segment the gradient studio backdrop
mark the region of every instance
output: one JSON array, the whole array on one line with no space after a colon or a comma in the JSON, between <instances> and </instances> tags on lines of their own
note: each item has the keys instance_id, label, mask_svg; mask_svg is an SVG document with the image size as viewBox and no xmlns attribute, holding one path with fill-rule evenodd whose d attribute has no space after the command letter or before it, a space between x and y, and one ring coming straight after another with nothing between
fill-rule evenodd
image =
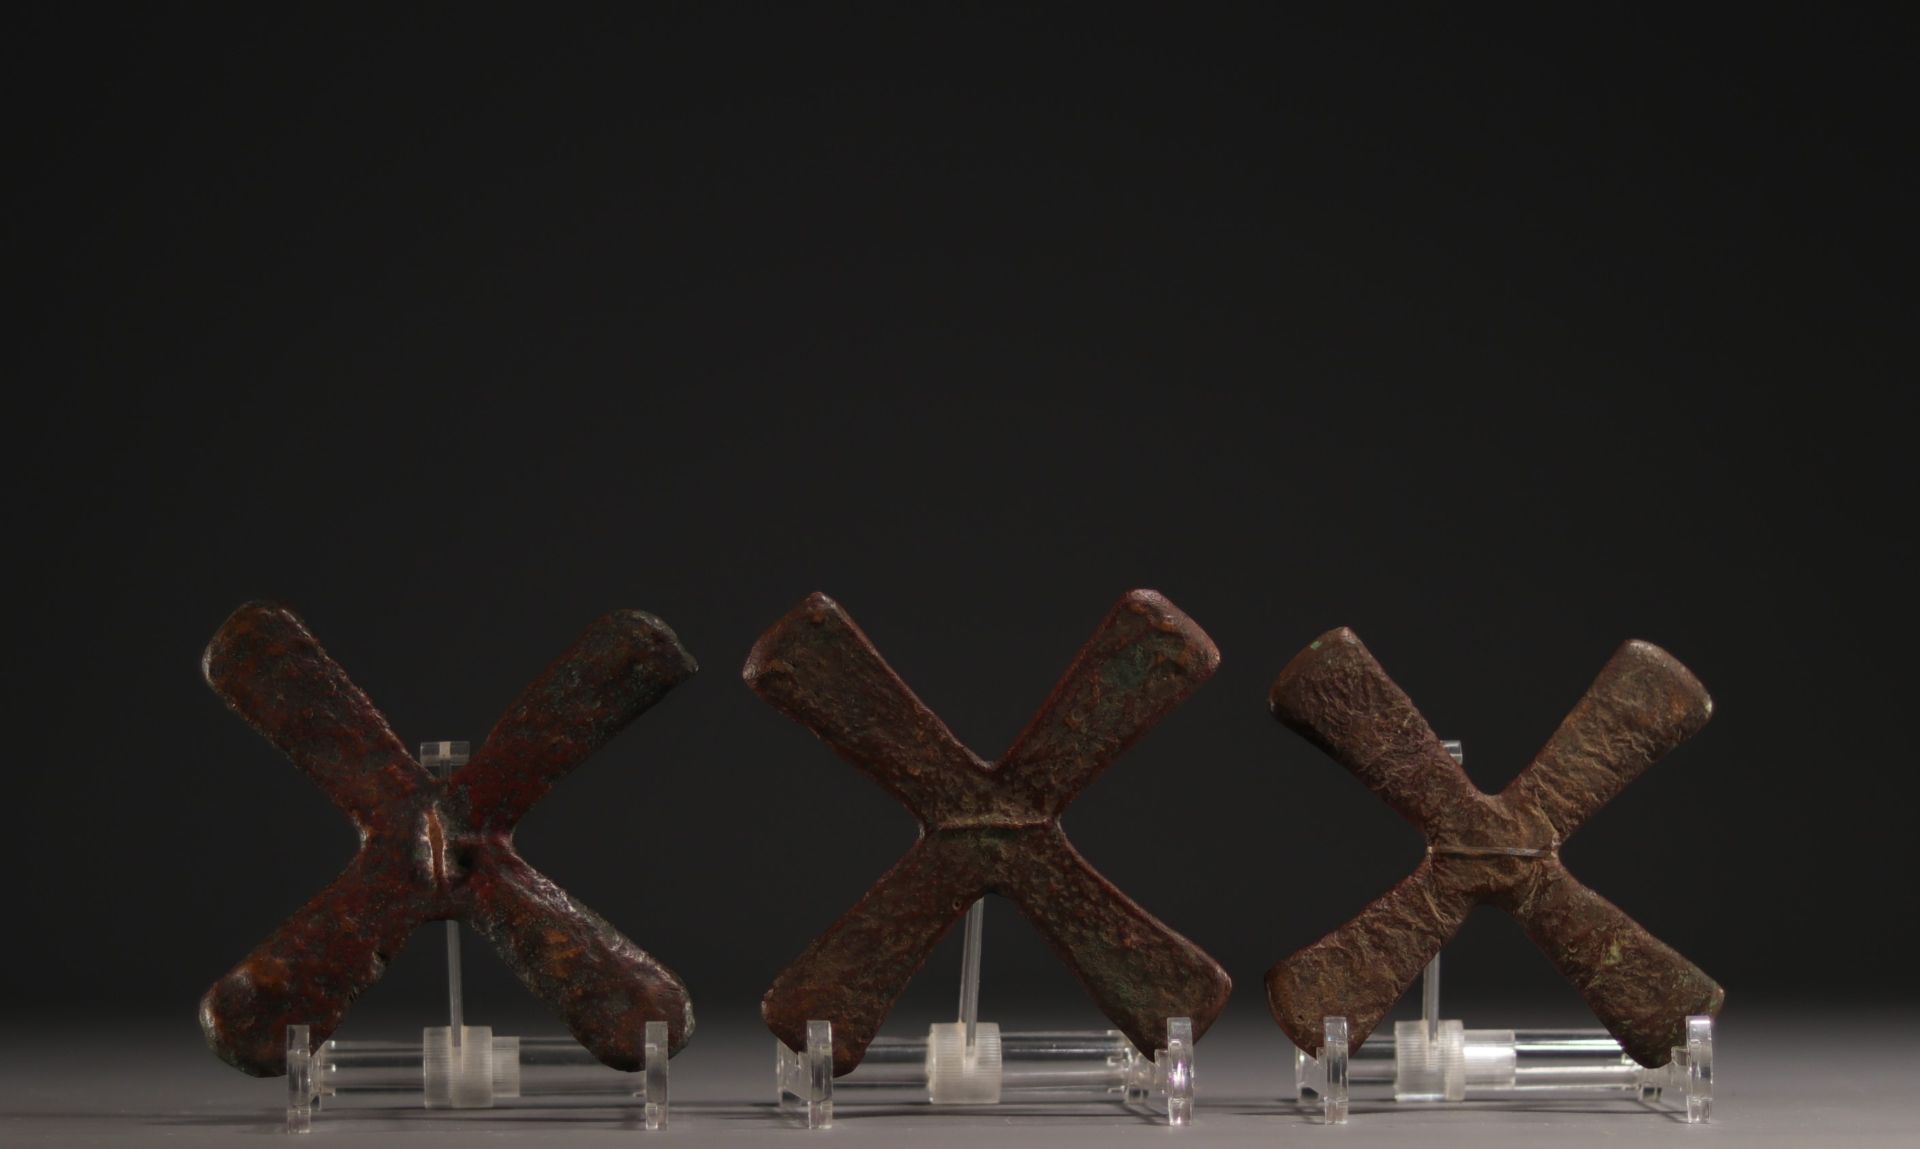
<instances>
[{"instance_id":1,"label":"gradient studio backdrop","mask_svg":"<svg viewBox=\"0 0 1920 1149\"><path fill-rule=\"evenodd\" d=\"M1231 970L1244 1023L1258 1023L1266 966L1338 924L1417 862L1419 835L1264 709L1272 675L1321 631L1351 624L1490 789L1516 773L1625 638L1657 641L1699 673L1719 704L1708 729L1629 788L1568 845L1571 868L1727 985L1731 1011L1915 997L1884 899L1912 876L1910 411L1895 357L1911 346L1914 173L1899 35L1868 14L1402 8L1118 15L1107 8L944 11L690 5L498 18L457 7L42 12L8 34L9 263L26 289L8 324L11 625L6 1017L132 1016L190 1030L198 994L345 863L353 844L345 819L199 681L199 650L232 607L260 595L290 601L407 739L480 738L521 686L598 614L631 605L667 618L704 669L539 805L519 834L525 856L685 976L705 1025L751 1027L768 980L910 844L909 815L738 682L754 636L812 589L839 597L922 697L983 755L1005 747L1122 589L1161 589L1215 637L1222 671L1073 805L1066 825L1095 865ZM1481 910L1449 953L1449 1013L1583 1024L1585 1008L1505 916ZM1011 908L995 902L988 920L986 1014L1095 1021L1083 995ZM441 952L429 934L355 1010L360 1032L437 1017ZM484 947L469 946L470 1018L501 1021L539 1012ZM895 1016L909 1030L952 1008L953 938Z\"/></svg>"}]
</instances>

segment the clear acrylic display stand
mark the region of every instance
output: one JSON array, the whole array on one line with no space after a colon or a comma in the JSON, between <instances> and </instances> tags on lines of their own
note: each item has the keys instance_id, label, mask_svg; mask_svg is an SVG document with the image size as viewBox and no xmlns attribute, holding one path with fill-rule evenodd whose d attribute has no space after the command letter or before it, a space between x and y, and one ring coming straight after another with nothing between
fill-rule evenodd
<instances>
[{"instance_id":1,"label":"clear acrylic display stand","mask_svg":"<svg viewBox=\"0 0 1920 1149\"><path fill-rule=\"evenodd\" d=\"M464 1024L459 923L447 920L446 925L449 1025L424 1028L419 1042L332 1039L313 1048L307 1024L287 1027L287 1133L308 1133L321 1105L342 1097L366 1097L412 1105L415 1097L424 1108L494 1108L502 1102L535 1099L586 1106L631 1108L647 1129L661 1129L668 1123L668 1027L664 1020L646 1022L643 1037L643 1069L635 1074L608 1068L570 1036L496 1037L490 1027ZM420 764L443 778L468 760L468 742L427 742L420 745Z\"/></svg>"},{"instance_id":2,"label":"clear acrylic display stand","mask_svg":"<svg viewBox=\"0 0 1920 1149\"><path fill-rule=\"evenodd\" d=\"M870 1044L860 1066L836 1084L866 1101L924 1101L937 1105L1111 1101L1178 1127L1189 1125L1193 1111L1194 1043L1190 1018L1168 1018L1168 1046L1147 1057L1117 1030L1002 1032L996 1023L978 1020L984 901L975 901L966 916L958 1021L932 1024L925 1038L878 1037ZM795 1051L776 1039L776 1079L779 1110L797 1124L816 1130L832 1126L836 1085L832 1072L832 1029L828 1020L809 1020L805 1048Z\"/></svg>"},{"instance_id":3,"label":"clear acrylic display stand","mask_svg":"<svg viewBox=\"0 0 1920 1149\"><path fill-rule=\"evenodd\" d=\"M1436 955L1422 974L1423 1017L1395 1023L1393 1037L1371 1034L1358 1052L1349 1056L1347 1018L1336 1016L1324 1019L1326 1045L1312 1052L1294 1050L1294 1093L1301 1105L1317 1105L1326 1124L1345 1124L1351 1098L1390 1099L1397 1102L1613 1097L1682 1111L1688 1124L1708 1121L1712 1102L1713 1018L1689 1016L1684 1045L1674 1047L1669 1063L1651 1070L1636 1063L1603 1028L1467 1030L1460 1021L1440 1019L1440 958ZM1444 743L1456 761L1464 761L1461 742Z\"/></svg>"}]
</instances>

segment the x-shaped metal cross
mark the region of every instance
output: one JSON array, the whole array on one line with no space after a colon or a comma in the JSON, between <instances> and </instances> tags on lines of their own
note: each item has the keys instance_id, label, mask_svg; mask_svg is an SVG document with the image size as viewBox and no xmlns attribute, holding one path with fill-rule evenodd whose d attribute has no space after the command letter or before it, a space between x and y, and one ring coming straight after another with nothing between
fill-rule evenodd
<instances>
[{"instance_id":1,"label":"x-shaped metal cross","mask_svg":"<svg viewBox=\"0 0 1920 1149\"><path fill-rule=\"evenodd\" d=\"M1497 796L1475 788L1412 703L1350 630L1342 628L1321 636L1280 672L1269 698L1276 718L1327 752L1427 835L1428 855L1408 877L1345 925L1275 965L1266 976L1271 1012L1300 1049L1322 1047L1324 1017L1344 1014L1355 1051L1477 904L1491 904L1513 915L1636 1062L1657 1068L1682 1044L1688 1015L1718 1013L1724 992L1700 970L1566 871L1558 850L1582 823L1659 758L1700 730L1710 718L1712 702L1698 680L1671 655L1645 641L1623 644L1530 765Z\"/></svg>"},{"instance_id":2,"label":"x-shaped metal cross","mask_svg":"<svg viewBox=\"0 0 1920 1149\"><path fill-rule=\"evenodd\" d=\"M289 609L264 602L241 607L218 629L203 658L207 683L231 708L290 757L353 821L362 841L347 869L209 989L199 1010L207 1042L222 1059L252 1075L284 1074L286 1026L306 1023L317 1046L338 1026L352 1001L376 981L416 927L430 920L455 918L487 938L531 991L558 1010L576 1038L600 1060L617 1069L640 1069L645 1021L666 1020L672 1052L681 1049L694 1027L687 989L672 972L527 864L511 840L516 823L556 782L697 669L666 624L642 611L620 611L603 617L523 691L468 763L443 781L419 766L382 715Z\"/></svg>"},{"instance_id":3,"label":"x-shaped metal cross","mask_svg":"<svg viewBox=\"0 0 1920 1149\"><path fill-rule=\"evenodd\" d=\"M1138 590L1125 594L1088 641L1027 727L995 765L978 758L911 692L837 602L815 593L761 636L748 658L743 677L765 700L814 733L899 800L921 821L920 836L908 853L777 978L763 999L763 1015L772 1032L792 1049L804 1047L808 1019L832 1020L835 1075L852 1071L912 975L956 920L984 893L998 893L1016 903L1088 989L1099 1007L1140 1050L1163 1047L1169 1016L1189 1016L1199 1037L1225 1006L1231 979L1212 958L1126 897L1075 851L1059 823L1062 812L1079 791L1214 673L1219 652L1197 625L1157 592Z\"/></svg>"}]
</instances>

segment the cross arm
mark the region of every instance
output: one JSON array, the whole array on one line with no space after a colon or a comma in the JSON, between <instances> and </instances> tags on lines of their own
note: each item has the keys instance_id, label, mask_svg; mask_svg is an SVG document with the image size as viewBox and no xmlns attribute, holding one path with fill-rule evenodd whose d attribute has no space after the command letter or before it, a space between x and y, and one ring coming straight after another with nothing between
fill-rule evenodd
<instances>
[{"instance_id":1,"label":"cross arm","mask_svg":"<svg viewBox=\"0 0 1920 1149\"><path fill-rule=\"evenodd\" d=\"M221 625L203 654L201 670L210 687L238 715L280 749L364 830L391 799L411 793L431 781L368 697L324 650L293 609L276 603L256 601L241 606Z\"/></svg>"},{"instance_id":2,"label":"cross arm","mask_svg":"<svg viewBox=\"0 0 1920 1149\"><path fill-rule=\"evenodd\" d=\"M825 1018L833 1023L833 1073L840 1076L855 1069L903 990L943 936L985 890L985 878L962 843L938 834L925 835L850 909L781 972L762 999L762 1015L770 1030L791 1049L805 1048L807 1021Z\"/></svg>"},{"instance_id":3,"label":"cross arm","mask_svg":"<svg viewBox=\"0 0 1920 1149\"><path fill-rule=\"evenodd\" d=\"M1447 887L1429 857L1406 878L1338 929L1277 963L1265 977L1271 1013L1298 1048L1311 1052L1324 1046L1324 1018L1330 1015L1348 1018L1350 1051L1355 1052L1436 954L1455 935L1474 905L1473 899Z\"/></svg>"},{"instance_id":4,"label":"cross arm","mask_svg":"<svg viewBox=\"0 0 1920 1149\"><path fill-rule=\"evenodd\" d=\"M200 1004L200 1022L209 1047L224 1061L255 1077L284 1075L287 1025L307 1024L314 1044L325 1041L340 1023L354 1000L381 977L423 915L413 900L383 893L364 853L349 868L286 921L207 991Z\"/></svg>"},{"instance_id":5,"label":"cross arm","mask_svg":"<svg viewBox=\"0 0 1920 1149\"><path fill-rule=\"evenodd\" d=\"M1528 935L1579 993L1627 1054L1644 1066L1657 1067L1670 1061L1672 1048L1684 1045L1687 1016L1719 1013L1725 992L1701 970L1607 900L1574 879L1557 861L1542 861L1539 876L1523 898L1509 908Z\"/></svg>"},{"instance_id":6,"label":"cross arm","mask_svg":"<svg viewBox=\"0 0 1920 1149\"><path fill-rule=\"evenodd\" d=\"M1353 1054L1445 944L1452 939L1473 909L1473 899L1447 887L1428 858L1343 926L1267 970L1267 1006L1293 1043L1310 1053L1327 1043L1323 1019L1341 1015L1348 1020L1348 1046Z\"/></svg>"},{"instance_id":7,"label":"cross arm","mask_svg":"<svg viewBox=\"0 0 1920 1149\"><path fill-rule=\"evenodd\" d=\"M491 864L473 872L464 920L492 943L529 991L559 1011L575 1038L607 1066L628 1072L643 1068L643 1026L660 1019L668 1024L670 1055L681 1050L695 1026L688 990L674 973L509 850L495 850Z\"/></svg>"},{"instance_id":8,"label":"cross arm","mask_svg":"<svg viewBox=\"0 0 1920 1149\"><path fill-rule=\"evenodd\" d=\"M1156 591L1135 589L1124 594L1081 649L1042 706L1003 757L996 771L1003 785L1020 794L1033 810L1051 816L1058 815L1078 792L1215 673L1221 656L1202 628Z\"/></svg>"},{"instance_id":9,"label":"cross arm","mask_svg":"<svg viewBox=\"0 0 1920 1149\"><path fill-rule=\"evenodd\" d=\"M963 788L984 792L987 780L984 764L914 695L840 605L817 591L767 630L754 645L742 673L747 685L774 707L821 738L843 758L872 777L924 821L936 820L936 813Z\"/></svg>"},{"instance_id":10,"label":"cross arm","mask_svg":"<svg viewBox=\"0 0 1920 1149\"><path fill-rule=\"evenodd\" d=\"M1480 805L1486 797L1472 784L1406 694L1392 681L1353 631L1344 627L1325 633L1292 659L1275 680L1270 693L1270 706L1276 718L1341 763L1392 807L1425 831L1461 820L1459 807Z\"/></svg>"},{"instance_id":11,"label":"cross arm","mask_svg":"<svg viewBox=\"0 0 1920 1149\"><path fill-rule=\"evenodd\" d=\"M1704 727L1712 713L1712 700L1696 677L1667 651L1643 641L1629 641L1618 650L1532 762L1508 787L1503 796L1512 802L1537 807L1546 815L1563 843L1587 819L1653 763Z\"/></svg>"},{"instance_id":12,"label":"cross arm","mask_svg":"<svg viewBox=\"0 0 1920 1149\"><path fill-rule=\"evenodd\" d=\"M656 616L637 610L620 610L601 618L521 692L471 759L450 779L450 789L462 794L476 828L506 832L562 778L697 670L697 664L668 626Z\"/></svg>"},{"instance_id":13,"label":"cross arm","mask_svg":"<svg viewBox=\"0 0 1920 1149\"><path fill-rule=\"evenodd\" d=\"M1197 1040L1222 1012L1233 988L1229 975L1212 957L1134 902L1094 869L1054 825L1039 834L1016 856L1011 855L995 889L1015 903L1092 995L1099 1008L1139 1050L1149 1052L1167 1046L1166 1022L1171 1017L1190 1016Z\"/></svg>"}]
</instances>

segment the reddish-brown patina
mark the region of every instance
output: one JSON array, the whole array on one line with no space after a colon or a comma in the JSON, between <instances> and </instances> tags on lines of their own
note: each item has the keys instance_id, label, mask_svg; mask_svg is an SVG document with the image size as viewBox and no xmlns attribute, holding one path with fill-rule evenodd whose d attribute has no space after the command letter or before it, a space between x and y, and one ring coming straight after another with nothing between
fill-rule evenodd
<instances>
[{"instance_id":1,"label":"reddish-brown patina","mask_svg":"<svg viewBox=\"0 0 1920 1149\"><path fill-rule=\"evenodd\" d=\"M1649 1068L1664 1064L1683 1042L1686 1016L1718 1013L1724 992L1699 969L1569 874L1559 858L1560 847L1583 822L1659 758L1705 726L1712 702L1698 680L1670 654L1638 640L1623 645L1530 765L1498 796L1475 788L1411 702L1349 629L1324 634L1280 672L1269 698L1275 717L1326 751L1428 836L1429 854L1412 874L1342 927L1277 964L1266 976L1271 1012L1298 1047L1311 1050L1324 1044L1323 1018L1345 1015L1354 1051L1478 904L1491 904L1513 915L1634 1059Z\"/></svg>"},{"instance_id":2,"label":"reddish-brown patina","mask_svg":"<svg viewBox=\"0 0 1920 1149\"><path fill-rule=\"evenodd\" d=\"M1122 894L1072 848L1059 817L1075 795L1215 672L1219 652L1197 625L1157 592L1137 590L1123 596L1078 655L1013 747L991 766L965 747L897 676L841 607L822 593L810 597L761 636L745 665L744 679L761 697L810 730L903 803L921 822L920 838L909 852L775 980L762 1002L770 1030L792 1049L802 1048L808 1019L831 1020L835 1075L854 1069L904 987L942 937L975 900L991 891L1013 900L1081 980L1103 1012L1142 1050L1163 1047L1168 1017L1190 1016L1197 1038L1224 1008L1232 983L1217 962Z\"/></svg>"},{"instance_id":3,"label":"reddish-brown patina","mask_svg":"<svg viewBox=\"0 0 1920 1149\"><path fill-rule=\"evenodd\" d=\"M488 939L533 993L557 1009L580 1042L609 1067L639 1069L645 1021L666 1020L673 1052L683 1046L694 1026L687 990L674 974L522 860L511 841L515 824L556 782L697 669L668 626L642 611L619 611L600 619L522 693L467 764L442 781L420 767L381 714L288 608L257 602L237 610L216 633L202 660L206 681L229 706L289 756L354 821L362 843L346 870L206 992L199 1012L208 1043L222 1059L252 1075L284 1074L286 1026L304 1022L316 1046L336 1028L353 1000L375 982L417 926L433 919L456 919Z\"/></svg>"}]
</instances>

